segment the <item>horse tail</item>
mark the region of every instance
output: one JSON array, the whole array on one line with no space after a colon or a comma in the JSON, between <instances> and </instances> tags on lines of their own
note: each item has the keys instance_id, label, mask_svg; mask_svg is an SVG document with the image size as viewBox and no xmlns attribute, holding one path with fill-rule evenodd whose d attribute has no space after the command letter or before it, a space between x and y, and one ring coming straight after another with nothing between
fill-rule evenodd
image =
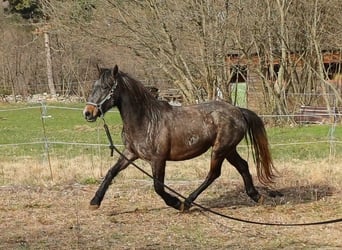
<instances>
[{"instance_id":1,"label":"horse tail","mask_svg":"<svg viewBox=\"0 0 342 250\"><path fill-rule=\"evenodd\" d=\"M251 145L254 161L256 165L257 172L257 176L259 180L262 184L266 185L274 183L274 179L276 170L273 164L272 158L270 153L268 140L264 124L260 117L257 114L250 110L242 108L240 109L244 117L247 122L248 128L247 132ZM247 139L247 133L246 136Z\"/></svg>"}]
</instances>

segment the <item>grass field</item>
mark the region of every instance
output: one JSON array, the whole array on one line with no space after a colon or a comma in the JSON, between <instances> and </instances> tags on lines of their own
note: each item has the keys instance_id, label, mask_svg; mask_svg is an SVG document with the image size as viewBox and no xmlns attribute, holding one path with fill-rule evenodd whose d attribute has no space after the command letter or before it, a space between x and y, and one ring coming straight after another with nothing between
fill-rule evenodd
<instances>
[{"instance_id":1,"label":"grass field","mask_svg":"<svg viewBox=\"0 0 342 250\"><path fill-rule=\"evenodd\" d=\"M129 167L113 181L99 210L94 211L88 210L88 203L96 190L100 179L117 157L111 158L101 121L86 123L81 115L83 104L63 105L48 105L47 115L52 116L42 122L40 105L0 105L0 201L0 249L342 249L341 223L328 225L290 228L259 226L232 221L210 214L194 207L190 212L184 214L166 206L154 192L152 181L133 167ZM342 127L337 125L333 134L335 141L329 142L331 126L325 125L287 127L267 127L272 152L280 176L273 188L283 193L283 197L267 198L264 205L256 205L245 194L242 181L235 169L225 162L221 177L198 198L198 202L223 214L251 220L282 223L318 221L342 217L342 174L341 155ZM182 162L170 162L167 167L166 183L184 195L188 194L197 187L206 176L209 166L208 152L199 158ZM119 114L114 111L106 116L115 144L121 144L120 135L121 126ZM247 154L245 144L241 143L240 151L249 159L251 172L255 177L255 169L251 156ZM137 160L138 165L150 172L149 164ZM268 190L256 181L257 189L265 195ZM44 140L48 141L49 148L44 147ZM47 158L47 151L50 157L50 165Z\"/></svg>"},{"instance_id":2,"label":"grass field","mask_svg":"<svg viewBox=\"0 0 342 250\"><path fill-rule=\"evenodd\" d=\"M87 123L82 116L82 112L83 104L75 104L63 105L59 104L47 106L46 111L47 118L42 120L42 110L41 105L9 105L2 104L0 107L0 131L2 135L0 139L0 145L9 144L32 143L38 143L36 144L20 145L20 147L15 147L15 153L6 147L1 147L0 152L3 157L9 156L11 159L14 155L23 156L37 156L42 150L43 142L46 140L51 143L50 148L51 153L59 156L65 151L66 143L93 144L109 144L103 129L103 123L101 120L96 123ZM330 135L332 127L331 125L310 125L306 126L295 126L271 127L267 129L270 143L274 159L280 159L285 160L294 159L305 160L325 158L331 154L331 138L340 143L333 143L334 149L336 155L341 155L342 151L341 140L342 142L342 130L341 125L334 129L333 136ZM114 111L106 115L106 120L110 127L115 144L121 144L120 132L121 130L121 121L118 111ZM75 156L80 154L83 147L77 146L69 147L67 151ZM240 145L245 146L244 141Z\"/></svg>"},{"instance_id":3,"label":"grass field","mask_svg":"<svg viewBox=\"0 0 342 250\"><path fill-rule=\"evenodd\" d=\"M18 155L31 156L37 156L42 150L42 143L46 140L52 143L55 142L95 144L108 143L100 123L86 123L82 115L82 104L76 104L64 106L52 105L46 107L46 118L42 120L42 110L41 105L37 104L38 105L26 106L21 105L9 106L0 105L0 110L9 110L0 112L0 117L1 133L5 135L1 137L0 144L16 144L27 143L28 145L21 145L15 149ZM114 140L121 143L120 135L121 127L121 120L118 112L112 112L108 117L108 123L112 124L111 128ZM58 155L62 152L65 152L65 145L61 144L52 144L50 153ZM11 156L11 152L6 153L7 148L2 150L2 155L7 155ZM40 142L36 145L28 143L35 143ZM76 151L73 153L77 154L80 152Z\"/></svg>"}]
</instances>

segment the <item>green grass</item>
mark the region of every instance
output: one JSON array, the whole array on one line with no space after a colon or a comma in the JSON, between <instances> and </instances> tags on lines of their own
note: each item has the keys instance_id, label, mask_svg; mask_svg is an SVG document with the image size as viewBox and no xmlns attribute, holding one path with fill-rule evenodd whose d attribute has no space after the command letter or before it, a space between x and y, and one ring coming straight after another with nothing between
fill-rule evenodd
<instances>
[{"instance_id":1,"label":"green grass","mask_svg":"<svg viewBox=\"0 0 342 250\"><path fill-rule=\"evenodd\" d=\"M269 140L274 158L284 160L298 159L303 160L319 159L333 156L330 154L334 154L337 156L342 154L342 126L337 126L332 132L332 125L304 125L306 126L282 127L273 127L267 129ZM335 143L332 143L334 139Z\"/></svg>"},{"instance_id":2,"label":"green grass","mask_svg":"<svg viewBox=\"0 0 342 250\"><path fill-rule=\"evenodd\" d=\"M94 150L94 146L78 145L71 144L103 144L108 145L108 141L103 128L103 123L101 119L94 123L89 123L85 121L82 114L83 104L61 105L63 104L51 104L47 105L46 114L47 118L42 119L42 109L40 104L35 105L0 105L0 131L1 135L0 140L0 153L3 157L24 156L36 157L46 152L44 141L52 142L49 145L49 153L61 156L70 155L76 155L90 150ZM110 128L114 142L121 145L121 119L118 112L114 110L106 115L106 120ZM7 144L14 144L16 145L3 146ZM62 143L70 143L68 146Z\"/></svg>"},{"instance_id":3,"label":"green grass","mask_svg":"<svg viewBox=\"0 0 342 250\"><path fill-rule=\"evenodd\" d=\"M84 154L109 154L109 150L103 145L108 145L108 141L103 128L103 123L101 119L94 123L89 123L84 120L82 113L84 104L48 104L46 109L48 118L42 119L42 108L40 104L30 105L0 104L0 153L2 157L11 159L21 157L40 157L46 153L47 149L44 144L45 138L49 143L48 152L52 155L60 157L72 157ZM341 155L342 151L342 129L341 125L336 127L333 136L337 142L331 145L329 142L331 129L331 125L306 125L308 126L280 127L273 127L267 128L267 131L272 151L273 156L275 160L287 160L296 159L305 160L325 158L331 156L331 148L336 156ZM121 139L121 119L119 113L115 109L111 112L105 115L106 123L110 126L111 133L115 144L122 144ZM85 145L83 144L100 144L104 146ZM19 144L17 145L3 146L7 144ZM246 151L242 147L241 151Z\"/></svg>"}]
</instances>

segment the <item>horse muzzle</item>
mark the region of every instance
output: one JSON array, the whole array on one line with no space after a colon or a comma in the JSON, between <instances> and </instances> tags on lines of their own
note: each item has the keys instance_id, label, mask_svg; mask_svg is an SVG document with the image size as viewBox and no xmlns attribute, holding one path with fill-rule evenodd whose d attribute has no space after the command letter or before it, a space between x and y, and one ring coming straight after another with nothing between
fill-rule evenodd
<instances>
[{"instance_id":1,"label":"horse muzzle","mask_svg":"<svg viewBox=\"0 0 342 250\"><path fill-rule=\"evenodd\" d=\"M84 109L83 114L85 119L89 122L95 122L97 119L101 114L100 110L95 106L88 103Z\"/></svg>"}]
</instances>

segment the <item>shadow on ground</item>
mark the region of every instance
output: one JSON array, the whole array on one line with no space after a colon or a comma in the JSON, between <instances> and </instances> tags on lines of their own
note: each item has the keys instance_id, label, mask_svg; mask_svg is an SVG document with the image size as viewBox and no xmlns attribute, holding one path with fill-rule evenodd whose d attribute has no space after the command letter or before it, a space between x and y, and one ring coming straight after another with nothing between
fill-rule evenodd
<instances>
[{"instance_id":1,"label":"shadow on ground","mask_svg":"<svg viewBox=\"0 0 342 250\"><path fill-rule=\"evenodd\" d=\"M265 199L263 205L270 206L275 206L287 204L302 204L314 202L324 199L324 198L332 196L336 190L334 187L327 185L315 184L313 185L308 185L284 187L274 190L264 187L256 187L259 192L265 196ZM243 186L239 187L236 187L232 190L226 191L217 197L213 198L203 193L195 202L206 208L225 208L236 209L246 207L252 207L260 205L250 199L245 192ZM137 208L121 211L113 211L108 214L110 216L114 216L120 214L128 214L137 212L141 213L169 209L174 210L166 205L154 208ZM190 212L196 212L199 208L193 205ZM160 199L158 195L156 199ZM221 189L222 193L225 190ZM220 193L220 190L216 192Z\"/></svg>"},{"instance_id":2,"label":"shadow on ground","mask_svg":"<svg viewBox=\"0 0 342 250\"><path fill-rule=\"evenodd\" d=\"M266 197L263 204L268 205L298 204L302 204L306 203L315 202L325 198L333 195L335 188L331 186L327 185L315 184L311 185L293 186L285 187L274 190L264 187L256 187L258 191ZM210 208L216 208L229 207L234 208L258 205L249 198L242 187L240 187L235 190L230 190L221 195L217 198L207 198L202 201L201 204Z\"/></svg>"}]
</instances>

